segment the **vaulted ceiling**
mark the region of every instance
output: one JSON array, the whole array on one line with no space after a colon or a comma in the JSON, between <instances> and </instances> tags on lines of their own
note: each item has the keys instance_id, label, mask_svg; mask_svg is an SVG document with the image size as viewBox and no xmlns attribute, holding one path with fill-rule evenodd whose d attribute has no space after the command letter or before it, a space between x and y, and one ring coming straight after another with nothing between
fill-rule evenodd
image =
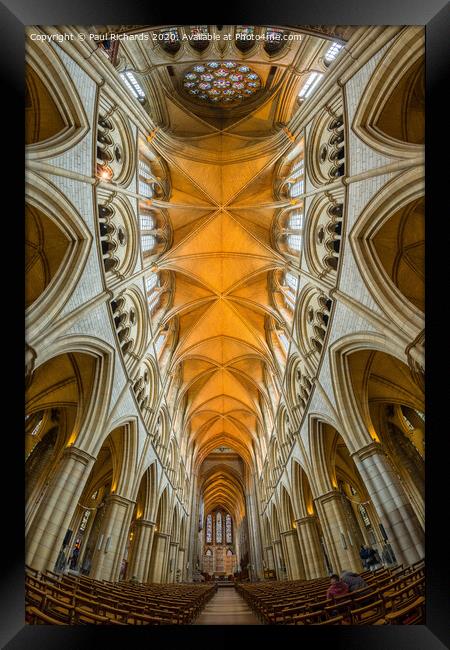
<instances>
[{"instance_id":1,"label":"vaulted ceiling","mask_svg":"<svg viewBox=\"0 0 450 650\"><path fill-rule=\"evenodd\" d=\"M304 34L302 38L286 47L284 55L277 58L275 80L269 88L264 88L273 62L260 48L250 56L216 50L199 53L191 49L176 57L138 43L125 43L125 51L133 70L143 71L139 79L146 91L145 106L157 126L150 144L167 162L171 181L171 197L165 205L173 230L173 245L156 262L156 269L172 272L173 300L164 318L164 324L176 323L178 341L168 369L171 374L180 373L182 381L173 413L182 412L180 439L188 439L184 449L193 450L197 467L218 446L223 445L239 454L249 468L256 469L255 456L264 454L270 432L266 431L261 406L274 409L266 377L276 377L281 387L283 369L278 366L270 345L270 328L285 326L271 296L271 275L274 270L287 268L287 261L273 244L272 230L275 213L290 202L276 200L273 189L276 163L290 150L301 142L300 137L295 144L285 125L296 109L298 92L308 69L331 43L321 38ZM206 106L190 99L179 85L184 73L196 63L217 60L219 56L252 66L262 80L262 89L236 107ZM217 494L228 509L236 499L237 485L230 475L225 481L226 470L217 470L205 484L209 486L209 503L217 505Z\"/></svg>"}]
</instances>

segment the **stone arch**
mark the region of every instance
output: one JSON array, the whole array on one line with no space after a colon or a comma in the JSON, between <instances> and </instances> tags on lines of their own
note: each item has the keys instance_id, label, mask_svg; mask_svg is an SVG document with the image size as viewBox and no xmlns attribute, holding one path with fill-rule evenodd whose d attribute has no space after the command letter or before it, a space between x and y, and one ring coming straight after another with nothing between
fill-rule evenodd
<instances>
[{"instance_id":1,"label":"stone arch","mask_svg":"<svg viewBox=\"0 0 450 650\"><path fill-rule=\"evenodd\" d=\"M156 517L156 528L157 532L162 533L170 533L170 523L169 525L170 517L170 504L169 489L167 485L163 490L158 500L158 507Z\"/></svg>"},{"instance_id":2,"label":"stone arch","mask_svg":"<svg viewBox=\"0 0 450 650\"><path fill-rule=\"evenodd\" d=\"M372 443L376 438L373 428L369 431L364 421L368 422L367 414L362 414L352 386L348 361L350 355L359 351L378 351L386 353L402 362L407 364L407 358L405 353L392 336L387 337L372 331L344 336L329 347L334 391L336 398L338 410L342 415L344 429L340 432L349 448L352 452Z\"/></svg>"},{"instance_id":3,"label":"stone arch","mask_svg":"<svg viewBox=\"0 0 450 650\"><path fill-rule=\"evenodd\" d=\"M100 237L99 243L100 247L100 256L103 260L103 264L107 282L111 282L123 280L133 272L137 263L140 249L139 236L135 215L128 199L120 195L115 196L112 201L105 196L99 194L97 198L98 208L98 222Z\"/></svg>"},{"instance_id":4,"label":"stone arch","mask_svg":"<svg viewBox=\"0 0 450 650\"><path fill-rule=\"evenodd\" d=\"M97 139L97 174L102 178L106 178L113 183L127 187L134 179L136 168L136 143L127 117L117 107L114 100L110 100L101 93L98 108L96 135Z\"/></svg>"},{"instance_id":5,"label":"stone arch","mask_svg":"<svg viewBox=\"0 0 450 650\"><path fill-rule=\"evenodd\" d=\"M109 344L96 337L78 335L66 335L54 340L50 346L38 346L36 350L37 354L34 374L49 361L56 363L58 356L66 354L82 354L95 360L95 366L93 370L93 378L90 394L85 396L81 404L80 413L75 422L68 443L90 454L96 443L95 438L99 429L103 426L109 407L109 398L105 400L104 395L110 395L110 388L113 377L114 367L114 351Z\"/></svg>"},{"instance_id":6,"label":"stone arch","mask_svg":"<svg viewBox=\"0 0 450 650\"><path fill-rule=\"evenodd\" d=\"M298 515L297 519L312 515L314 514L314 504L310 481L307 473L303 466L297 459L293 458L291 462L292 502L294 510L294 514Z\"/></svg>"},{"instance_id":7,"label":"stone arch","mask_svg":"<svg viewBox=\"0 0 450 650\"><path fill-rule=\"evenodd\" d=\"M298 304L296 328L296 333L303 333L298 337L299 347L302 353L311 359L312 363L317 366L320 360L323 351L332 308L332 300L323 292L319 290L315 286L307 285L302 290L298 298Z\"/></svg>"},{"instance_id":8,"label":"stone arch","mask_svg":"<svg viewBox=\"0 0 450 650\"><path fill-rule=\"evenodd\" d=\"M334 283L339 261L343 239L344 195L344 190L336 190L333 195L315 197L309 206L306 218L305 226L304 249L305 259L312 272L322 279L326 279L332 284Z\"/></svg>"},{"instance_id":9,"label":"stone arch","mask_svg":"<svg viewBox=\"0 0 450 650\"><path fill-rule=\"evenodd\" d=\"M413 340L423 327L424 259L424 232L425 222L423 208L424 182L423 169L419 168L401 173L383 187L369 203L361 214L350 235L350 241L355 258L360 270L364 269L364 276L372 295L389 318ZM402 259L402 251L415 243L413 260ZM410 228L404 231L409 222Z\"/></svg>"},{"instance_id":10,"label":"stone arch","mask_svg":"<svg viewBox=\"0 0 450 650\"><path fill-rule=\"evenodd\" d=\"M137 508L137 517L147 521L153 521L156 516L157 497L158 475L158 464L154 459L143 473L138 483L138 489L136 502Z\"/></svg>"},{"instance_id":11,"label":"stone arch","mask_svg":"<svg viewBox=\"0 0 450 650\"><path fill-rule=\"evenodd\" d=\"M310 129L307 141L305 154L308 164L307 166L310 180L315 187L320 187L345 174L345 130L342 92L339 92L326 108L318 115Z\"/></svg>"},{"instance_id":12,"label":"stone arch","mask_svg":"<svg viewBox=\"0 0 450 650\"><path fill-rule=\"evenodd\" d=\"M45 272L45 278L36 278L37 288L33 289L34 280L30 275L32 268L27 268L26 282L32 292L26 313L27 336L32 346L34 337L49 324L55 320L70 297L80 278L86 264L92 242L92 235L81 217L60 190L47 180L30 170L27 175L25 194L26 205L31 212L26 213L26 226L27 236L37 240L33 246L33 256L39 249L42 265L35 270ZM51 242L46 240L43 229L44 223L32 225L32 213L40 220L45 219L45 226L51 224L53 236ZM53 266L46 252L47 247L51 247L51 256L54 261ZM60 252L55 255L56 243ZM36 231L34 236L30 230ZM29 264L34 259L30 257Z\"/></svg>"},{"instance_id":13,"label":"stone arch","mask_svg":"<svg viewBox=\"0 0 450 650\"><path fill-rule=\"evenodd\" d=\"M27 158L32 159L40 159L58 156L72 148L83 139L89 130L89 122L82 102L73 82L60 58L50 44L34 43L28 40L27 49L27 62L29 71L26 77L26 98L25 105L27 140Z\"/></svg>"},{"instance_id":14,"label":"stone arch","mask_svg":"<svg viewBox=\"0 0 450 650\"><path fill-rule=\"evenodd\" d=\"M122 418L120 420L111 425L111 431L104 440L110 438L110 443L113 462L113 475L112 492L128 498L134 497L135 487L135 476L137 464L138 450L138 431L136 419ZM96 446L99 450L104 441L99 437Z\"/></svg>"},{"instance_id":15,"label":"stone arch","mask_svg":"<svg viewBox=\"0 0 450 650\"><path fill-rule=\"evenodd\" d=\"M380 60L371 77L362 96L354 117L352 128L360 139L372 148L384 155L406 158L415 157L423 154L424 131L424 108L423 104L424 94L423 82L424 64L424 32L419 26L401 32L394 43ZM392 110L396 103L399 109Z\"/></svg>"},{"instance_id":16,"label":"stone arch","mask_svg":"<svg viewBox=\"0 0 450 650\"><path fill-rule=\"evenodd\" d=\"M295 524L295 516L290 492L286 486L282 483L280 493L280 505L281 519L283 523L283 531L291 530Z\"/></svg>"},{"instance_id":17,"label":"stone arch","mask_svg":"<svg viewBox=\"0 0 450 650\"><path fill-rule=\"evenodd\" d=\"M180 518L177 505L173 510L173 514L172 516L170 532L171 536L171 541L176 542L180 542Z\"/></svg>"}]
</instances>

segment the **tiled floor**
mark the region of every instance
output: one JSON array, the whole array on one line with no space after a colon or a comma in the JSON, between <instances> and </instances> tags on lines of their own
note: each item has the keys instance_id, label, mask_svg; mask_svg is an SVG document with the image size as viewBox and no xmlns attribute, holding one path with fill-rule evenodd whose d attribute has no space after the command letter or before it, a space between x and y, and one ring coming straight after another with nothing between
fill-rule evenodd
<instances>
[{"instance_id":1,"label":"tiled floor","mask_svg":"<svg viewBox=\"0 0 450 650\"><path fill-rule=\"evenodd\" d=\"M260 621L233 587L218 587L217 592L207 604L198 618L194 621L193 625L261 625Z\"/></svg>"}]
</instances>

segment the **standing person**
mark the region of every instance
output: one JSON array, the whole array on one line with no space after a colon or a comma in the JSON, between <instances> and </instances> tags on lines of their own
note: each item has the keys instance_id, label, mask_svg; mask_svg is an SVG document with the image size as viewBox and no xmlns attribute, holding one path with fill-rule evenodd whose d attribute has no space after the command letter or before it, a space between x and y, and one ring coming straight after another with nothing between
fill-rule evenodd
<instances>
[{"instance_id":1,"label":"standing person","mask_svg":"<svg viewBox=\"0 0 450 650\"><path fill-rule=\"evenodd\" d=\"M369 553L368 548L363 545L361 545L360 553L359 554L363 564L363 568L367 570L369 568L368 563Z\"/></svg>"},{"instance_id":2,"label":"standing person","mask_svg":"<svg viewBox=\"0 0 450 650\"><path fill-rule=\"evenodd\" d=\"M368 587L367 583L363 579L358 573L347 571L342 572L340 577L342 581L346 583L349 587L349 591L351 592Z\"/></svg>"},{"instance_id":3,"label":"standing person","mask_svg":"<svg viewBox=\"0 0 450 650\"><path fill-rule=\"evenodd\" d=\"M77 546L75 546L72 552L72 554L70 560L70 569L74 570L76 567L78 559L79 551L79 547Z\"/></svg>"},{"instance_id":4,"label":"standing person","mask_svg":"<svg viewBox=\"0 0 450 650\"><path fill-rule=\"evenodd\" d=\"M327 594L327 598L331 598L345 594L349 591L349 587L347 583L340 579L338 575L334 574L329 578L331 583L328 589Z\"/></svg>"},{"instance_id":5,"label":"standing person","mask_svg":"<svg viewBox=\"0 0 450 650\"><path fill-rule=\"evenodd\" d=\"M377 567L379 563L379 559L377 555L377 552L371 547L367 547L368 554L367 563L368 567L372 572Z\"/></svg>"}]
</instances>

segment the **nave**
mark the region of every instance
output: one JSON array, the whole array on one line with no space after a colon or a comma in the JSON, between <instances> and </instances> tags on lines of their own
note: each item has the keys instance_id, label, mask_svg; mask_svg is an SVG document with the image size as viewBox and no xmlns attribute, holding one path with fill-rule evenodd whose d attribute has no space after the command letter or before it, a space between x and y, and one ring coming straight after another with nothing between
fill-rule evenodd
<instances>
[{"instance_id":1,"label":"nave","mask_svg":"<svg viewBox=\"0 0 450 650\"><path fill-rule=\"evenodd\" d=\"M43 39L27 41L26 152L26 378L25 453L26 611L29 624L216 625L221 618L248 624L365 625L417 623L423 619L425 537L424 120L424 30L419 26L244 26L240 25L154 26L30 26ZM369 591L339 604L326 598L331 577L346 570L366 576ZM370 547L378 559L376 570L368 573L361 549ZM105 35L115 31L130 38L109 42ZM192 35L214 36L200 45ZM75 36L67 39L44 39L51 34ZM90 42L89 29L102 39Z\"/></svg>"}]
</instances>

